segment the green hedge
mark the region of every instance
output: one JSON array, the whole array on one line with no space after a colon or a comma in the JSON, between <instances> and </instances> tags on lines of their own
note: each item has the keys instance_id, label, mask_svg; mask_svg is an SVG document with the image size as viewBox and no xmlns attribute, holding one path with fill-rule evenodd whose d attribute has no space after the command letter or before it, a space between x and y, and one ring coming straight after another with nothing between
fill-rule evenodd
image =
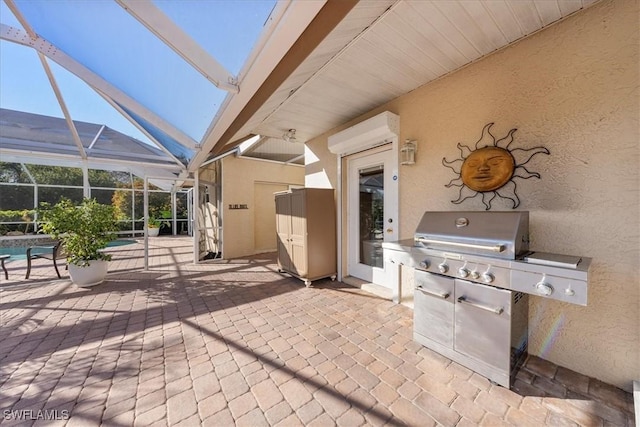
<instances>
[{"instance_id":1,"label":"green hedge","mask_svg":"<svg viewBox=\"0 0 640 427\"><path fill-rule=\"evenodd\" d=\"M33 221L35 210L28 210L0 210L0 222L29 222Z\"/></svg>"},{"instance_id":2,"label":"green hedge","mask_svg":"<svg viewBox=\"0 0 640 427\"><path fill-rule=\"evenodd\" d=\"M35 211L26 209L24 210L0 210L0 231L0 235L5 235L11 231L19 231L25 233L29 233L34 232L34 226L33 222ZM23 222L20 224L1 224L3 222Z\"/></svg>"}]
</instances>

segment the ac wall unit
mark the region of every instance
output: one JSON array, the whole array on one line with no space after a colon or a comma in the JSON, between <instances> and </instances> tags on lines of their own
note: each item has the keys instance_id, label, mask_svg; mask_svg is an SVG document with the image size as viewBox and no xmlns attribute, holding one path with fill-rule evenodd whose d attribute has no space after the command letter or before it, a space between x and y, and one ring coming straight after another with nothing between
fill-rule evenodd
<instances>
[{"instance_id":1,"label":"ac wall unit","mask_svg":"<svg viewBox=\"0 0 640 427\"><path fill-rule=\"evenodd\" d=\"M348 154L360 151L380 145L383 143L391 141L399 136L399 116L390 112L386 111L355 125L333 135L328 138L328 147L330 151L335 154Z\"/></svg>"}]
</instances>

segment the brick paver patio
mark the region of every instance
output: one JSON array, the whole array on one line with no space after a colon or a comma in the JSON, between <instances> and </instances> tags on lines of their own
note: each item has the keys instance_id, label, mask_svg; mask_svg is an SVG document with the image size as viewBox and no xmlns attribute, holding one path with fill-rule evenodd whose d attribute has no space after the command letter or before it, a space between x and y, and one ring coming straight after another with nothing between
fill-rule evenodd
<instances>
[{"instance_id":1,"label":"brick paver patio","mask_svg":"<svg viewBox=\"0 0 640 427\"><path fill-rule=\"evenodd\" d=\"M268 426L346 426L379 425L400 426L539 425L634 426L632 394L531 356L511 391L491 383L486 379L412 341L412 311L338 282L320 281L308 289L299 281L277 273L273 254L195 266L191 262L191 241L183 238L152 238L150 271L142 271L142 245L116 247L107 282L87 290L71 284L67 278L59 280L46 260L36 261L30 280L24 281L24 261L8 262L10 278L0 283L0 404L2 425L119 426Z\"/></svg>"}]
</instances>

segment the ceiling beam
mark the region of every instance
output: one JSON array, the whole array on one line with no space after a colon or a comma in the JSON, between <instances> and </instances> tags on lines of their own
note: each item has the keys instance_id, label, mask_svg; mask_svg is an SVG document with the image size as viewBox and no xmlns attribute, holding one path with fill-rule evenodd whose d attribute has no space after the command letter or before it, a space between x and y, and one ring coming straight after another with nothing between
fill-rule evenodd
<instances>
[{"instance_id":1,"label":"ceiling beam","mask_svg":"<svg viewBox=\"0 0 640 427\"><path fill-rule=\"evenodd\" d=\"M201 151L193 157L188 166L190 172L195 172L203 162L209 158L211 151L222 135L258 90L281 60L308 26L327 3L325 0L286 1L277 1L275 7L268 19L258 40L243 68L238 75L242 91L237 94L229 93L212 121L203 139Z\"/></svg>"},{"instance_id":2,"label":"ceiling beam","mask_svg":"<svg viewBox=\"0 0 640 427\"><path fill-rule=\"evenodd\" d=\"M38 56L49 81L51 87L57 99L59 105L64 115L67 126L69 129L73 140L80 155L83 160L87 160L87 155L82 142L65 101L51 69L45 57L42 53L38 52Z\"/></svg>"},{"instance_id":3,"label":"ceiling beam","mask_svg":"<svg viewBox=\"0 0 640 427\"><path fill-rule=\"evenodd\" d=\"M149 138L150 141L154 142L155 146L162 151L168 156L180 167L185 169L185 165L172 153L162 144L158 141L155 138L151 133L140 124L125 110L116 102L107 95L98 90L95 91L108 103L117 111L138 129L142 133Z\"/></svg>"},{"instance_id":4,"label":"ceiling beam","mask_svg":"<svg viewBox=\"0 0 640 427\"><path fill-rule=\"evenodd\" d=\"M59 166L78 167L79 163L77 156L73 154L60 154L47 152L27 151L21 150L0 148L0 156L4 162L36 164ZM155 164L145 163L140 161L104 158L96 159L89 158L87 161L89 168L94 169L117 170L129 170L132 168L136 168L148 170L154 170L156 174L165 171L174 174L179 174L183 171L172 164Z\"/></svg>"},{"instance_id":5,"label":"ceiling beam","mask_svg":"<svg viewBox=\"0 0 640 427\"><path fill-rule=\"evenodd\" d=\"M59 105L63 113L68 127L71 133L74 142L82 159L86 160L87 156L82 142L65 102L62 94L51 69L46 60L46 57L40 52L37 53L42 66L47 76L50 85L55 95ZM18 21L23 27L28 35L34 42L38 37L34 30L15 4L14 0L6 0L7 5Z\"/></svg>"},{"instance_id":6,"label":"ceiling beam","mask_svg":"<svg viewBox=\"0 0 640 427\"><path fill-rule=\"evenodd\" d=\"M115 0L118 4L180 56L218 88L231 92L238 93L239 89L236 77L232 74L212 56L149 0Z\"/></svg>"},{"instance_id":7,"label":"ceiling beam","mask_svg":"<svg viewBox=\"0 0 640 427\"><path fill-rule=\"evenodd\" d=\"M231 124L226 129L211 151L214 156L239 144L229 140L255 113L295 70L342 20L358 2L357 0L329 0L322 8L273 70L268 77L247 103Z\"/></svg>"}]
</instances>

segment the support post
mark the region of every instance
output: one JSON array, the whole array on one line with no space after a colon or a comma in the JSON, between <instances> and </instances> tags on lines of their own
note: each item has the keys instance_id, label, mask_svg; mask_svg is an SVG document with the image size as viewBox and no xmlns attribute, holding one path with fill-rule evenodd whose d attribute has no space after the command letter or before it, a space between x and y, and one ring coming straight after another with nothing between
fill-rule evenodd
<instances>
[{"instance_id":1,"label":"support post","mask_svg":"<svg viewBox=\"0 0 640 427\"><path fill-rule=\"evenodd\" d=\"M199 245L200 237L198 221L199 214L200 210L199 189L200 182L199 179L199 169L194 172L193 202L193 245L193 261L196 266L199 262Z\"/></svg>"},{"instance_id":2,"label":"support post","mask_svg":"<svg viewBox=\"0 0 640 427\"><path fill-rule=\"evenodd\" d=\"M144 218L144 271L149 271L149 262L148 258L149 254L148 241L149 241L148 230L148 211L149 207L148 188L148 179L146 176L144 179L144 191L143 196L144 204L143 202Z\"/></svg>"}]
</instances>

